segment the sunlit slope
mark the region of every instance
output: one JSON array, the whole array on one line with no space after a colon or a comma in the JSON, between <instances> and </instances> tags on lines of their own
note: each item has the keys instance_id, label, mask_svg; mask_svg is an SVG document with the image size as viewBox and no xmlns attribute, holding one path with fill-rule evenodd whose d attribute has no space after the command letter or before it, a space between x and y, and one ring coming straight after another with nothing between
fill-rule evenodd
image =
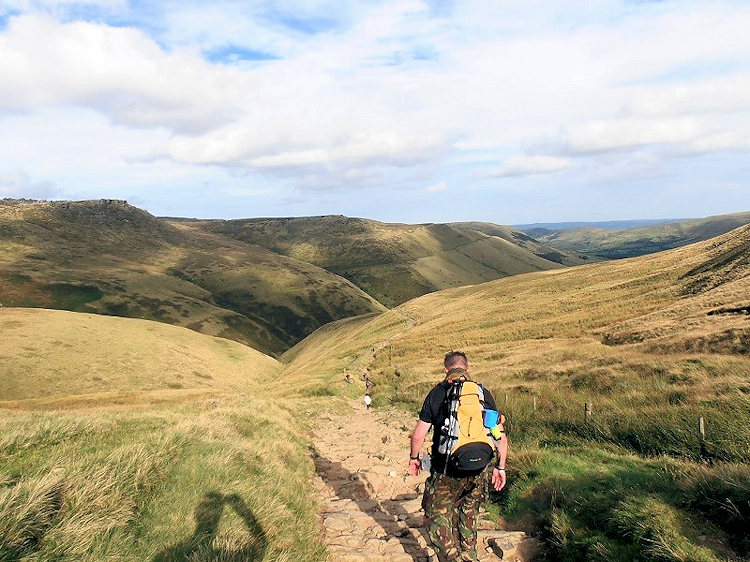
<instances>
[{"instance_id":1,"label":"sunlit slope","mask_svg":"<svg viewBox=\"0 0 750 562\"><path fill-rule=\"evenodd\" d=\"M445 290L418 298L356 327L343 323L311 336L286 356L292 360L284 371L291 380L328 371L336 384L341 371L349 365L369 366L377 372L383 372L388 384L398 384L402 391L409 387L421 388L425 382L440 375L440 359L447 350L459 348L470 353L475 374L503 387L511 383L535 384L536 379L554 378L555 373L576 371L601 359L632 353L698 351L722 353L746 362L750 323L747 312L750 283L748 272L750 225L713 240L661 253L631 259L517 276L470 287ZM397 382L391 377L394 368L401 372ZM377 357L370 357L373 346Z\"/></svg>"},{"instance_id":2,"label":"sunlit slope","mask_svg":"<svg viewBox=\"0 0 750 562\"><path fill-rule=\"evenodd\" d=\"M182 390L250 391L263 380L274 376L281 366L276 360L248 347L229 340L207 336L182 328L149 321L43 309L15 309L2 307L0 315L0 401L106 393Z\"/></svg>"},{"instance_id":3,"label":"sunlit slope","mask_svg":"<svg viewBox=\"0 0 750 562\"><path fill-rule=\"evenodd\" d=\"M339 216L296 218L247 219L231 221L206 221L193 224L209 231L268 248L296 259L314 264L345 277L386 305L398 304L426 293L445 288L479 283L525 272L551 269L584 263L586 258L546 247L520 232L510 228L484 223L430 224L415 225L382 223L377 221Z\"/></svg>"},{"instance_id":4,"label":"sunlit slope","mask_svg":"<svg viewBox=\"0 0 750 562\"><path fill-rule=\"evenodd\" d=\"M155 320L242 342L268 353L280 353L323 324L337 319L384 309L381 305L350 282L323 269L240 241L170 223L120 201L48 202L4 201L0 203L0 302L5 306L44 307Z\"/></svg>"},{"instance_id":5,"label":"sunlit slope","mask_svg":"<svg viewBox=\"0 0 750 562\"><path fill-rule=\"evenodd\" d=\"M536 230L533 235L541 242L562 250L584 253L609 259L630 257L662 251L706 240L723 234L750 222L750 212L715 216L699 219L666 223L658 225L617 230L594 228L581 228L553 231Z\"/></svg>"}]
</instances>

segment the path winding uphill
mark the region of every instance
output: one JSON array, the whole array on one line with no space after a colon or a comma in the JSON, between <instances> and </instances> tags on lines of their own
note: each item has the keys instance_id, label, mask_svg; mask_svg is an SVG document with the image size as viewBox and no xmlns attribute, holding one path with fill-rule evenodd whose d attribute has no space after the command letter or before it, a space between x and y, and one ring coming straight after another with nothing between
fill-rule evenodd
<instances>
[{"instance_id":1,"label":"path winding uphill","mask_svg":"<svg viewBox=\"0 0 750 562\"><path fill-rule=\"evenodd\" d=\"M315 446L315 463L318 474L317 486L321 495L321 515L325 541L334 562L385 560L394 562L429 561L437 560L427 538L422 524L421 499L427 474L423 472L419 477L405 477L410 432L415 420L405 413L368 410L362 404L353 404L351 411L345 414L324 414L313 434ZM480 561L510 560L520 562L530 562L533 558L528 554L535 545L520 532L496 531L492 522L483 520L480 524Z\"/></svg>"}]
</instances>

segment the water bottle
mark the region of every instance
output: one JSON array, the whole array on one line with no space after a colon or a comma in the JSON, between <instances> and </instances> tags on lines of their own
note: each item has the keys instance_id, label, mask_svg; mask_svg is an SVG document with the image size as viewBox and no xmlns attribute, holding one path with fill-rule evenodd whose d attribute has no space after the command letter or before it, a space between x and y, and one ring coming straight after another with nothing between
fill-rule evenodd
<instances>
[{"instance_id":1,"label":"water bottle","mask_svg":"<svg viewBox=\"0 0 750 562\"><path fill-rule=\"evenodd\" d=\"M429 455L427 454L423 454L421 460L421 466L422 470L426 471L430 471L431 467L431 459Z\"/></svg>"}]
</instances>

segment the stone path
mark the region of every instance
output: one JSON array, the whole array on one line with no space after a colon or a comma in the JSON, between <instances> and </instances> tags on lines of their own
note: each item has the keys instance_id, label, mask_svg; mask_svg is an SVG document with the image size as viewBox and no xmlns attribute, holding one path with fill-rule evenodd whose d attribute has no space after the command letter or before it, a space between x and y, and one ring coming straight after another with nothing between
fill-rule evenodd
<instances>
[{"instance_id":1,"label":"stone path","mask_svg":"<svg viewBox=\"0 0 750 562\"><path fill-rule=\"evenodd\" d=\"M416 420L403 413L368 410L361 404L353 403L351 412L344 414L323 414L314 433L315 454L314 458L318 476L316 485L321 497L321 524L332 562L384 560L395 562L437 561L422 526L421 498L427 473L423 472L419 477L405 476L409 447L409 436ZM536 545L534 539L525 538L524 533L495 530L492 521L480 521L480 561L511 560L517 562L531 562Z\"/></svg>"}]
</instances>

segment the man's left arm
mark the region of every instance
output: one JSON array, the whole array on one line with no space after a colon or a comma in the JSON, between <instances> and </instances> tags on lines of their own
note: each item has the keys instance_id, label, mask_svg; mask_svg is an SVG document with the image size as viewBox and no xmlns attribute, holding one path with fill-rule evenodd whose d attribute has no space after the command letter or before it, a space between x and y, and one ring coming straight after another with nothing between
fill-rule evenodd
<instances>
[{"instance_id":1,"label":"man's left arm","mask_svg":"<svg viewBox=\"0 0 750 562\"><path fill-rule=\"evenodd\" d=\"M504 420L504 416L499 416L498 424L498 428L500 432L500 439L495 439L495 445L498 457L498 461L492 472L492 483L495 490L500 492L505 486L507 481L506 472L506 463L508 451L508 440L505 431ZM497 407L492 393L485 389L485 404L487 408L497 411Z\"/></svg>"},{"instance_id":2,"label":"man's left arm","mask_svg":"<svg viewBox=\"0 0 750 562\"><path fill-rule=\"evenodd\" d=\"M492 483L496 491L502 490L505 486L507 481L506 470L506 465L508 450L508 440L504 425L499 423L501 432L500 434L501 438L496 441L496 448L498 456L498 460L497 465L493 468L492 477Z\"/></svg>"}]
</instances>

